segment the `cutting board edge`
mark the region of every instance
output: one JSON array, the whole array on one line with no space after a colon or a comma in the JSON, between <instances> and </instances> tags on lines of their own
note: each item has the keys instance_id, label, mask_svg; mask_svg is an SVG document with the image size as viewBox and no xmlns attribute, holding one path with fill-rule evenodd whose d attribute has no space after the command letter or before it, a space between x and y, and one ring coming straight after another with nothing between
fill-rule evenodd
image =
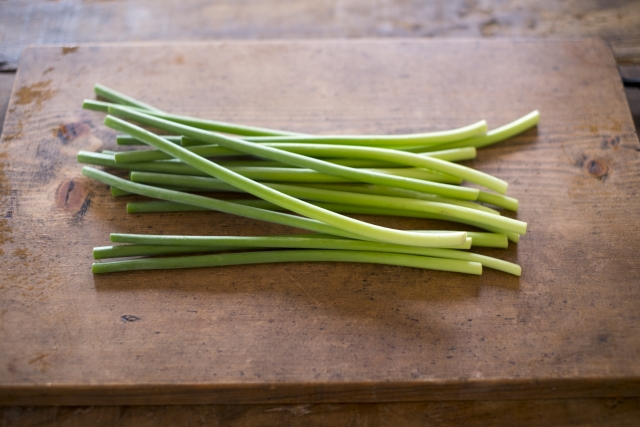
<instances>
[{"instance_id":1,"label":"cutting board edge","mask_svg":"<svg viewBox=\"0 0 640 427\"><path fill-rule=\"evenodd\" d=\"M640 396L640 377L634 378L570 378L530 379L468 379L461 381L413 381L401 382L311 383L301 386L295 383L263 384L191 384L95 385L0 386L0 405L173 405L196 404L337 403L351 402L356 403L428 401L499 400L636 397Z\"/></svg>"}]
</instances>

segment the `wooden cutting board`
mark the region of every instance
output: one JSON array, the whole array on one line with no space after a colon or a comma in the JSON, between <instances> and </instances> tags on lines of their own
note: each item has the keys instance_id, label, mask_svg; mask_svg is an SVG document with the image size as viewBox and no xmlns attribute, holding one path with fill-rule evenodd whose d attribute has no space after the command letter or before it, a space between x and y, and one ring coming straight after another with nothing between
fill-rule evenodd
<instances>
[{"instance_id":1,"label":"wooden cutting board","mask_svg":"<svg viewBox=\"0 0 640 427\"><path fill-rule=\"evenodd\" d=\"M411 400L537 398L640 395L640 225L640 148L611 52L599 41L553 42L391 40L387 41L225 42L198 44L31 47L23 53L0 146L0 258L0 402L7 404L132 404L393 401ZM311 133L404 133L453 128L484 118L495 128L537 108L541 113L540 126L508 142L481 150L471 165L510 182L509 194L522 202L517 218L529 222L529 232L517 246L480 252L522 264L521 278L486 269L481 277L380 265L307 263L125 273L99 276L90 273L92 247L108 244L109 232L238 235L289 233L292 229L217 213L126 215L126 199L112 199L106 186L83 178L74 157L79 150L115 149L114 134L102 124L103 114L80 109L96 81L172 112ZM408 229L458 226L422 220L361 216L379 224Z\"/></svg>"}]
</instances>

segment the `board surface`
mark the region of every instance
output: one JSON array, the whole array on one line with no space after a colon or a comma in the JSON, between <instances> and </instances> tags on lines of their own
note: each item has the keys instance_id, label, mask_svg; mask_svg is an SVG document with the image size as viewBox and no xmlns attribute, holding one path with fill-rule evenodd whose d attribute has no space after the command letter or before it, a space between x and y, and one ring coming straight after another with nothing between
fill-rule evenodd
<instances>
[{"instance_id":1,"label":"board surface","mask_svg":"<svg viewBox=\"0 0 640 427\"><path fill-rule=\"evenodd\" d=\"M0 144L0 262L0 402L16 404L106 404L304 402L612 396L640 394L640 363L638 263L640 148L611 53L601 42L407 41L224 42L205 44L33 47L23 53ZM520 279L488 269L479 277L378 265L311 263L90 275L91 248L108 244L109 232L245 235L292 232L287 228L217 213L126 215L124 199L113 199L105 186L83 178L75 158L78 150L114 149L114 133L102 125L103 114L80 109L83 98L93 98L92 86L99 82L172 112L312 133L402 133L454 128L485 118L495 128L537 108L542 114L538 128L508 142L481 150L473 166L510 182L509 194L522 203L516 218L529 222L529 231L518 246L481 252L522 264ZM369 216L377 224L409 229L437 227L438 222Z\"/></svg>"}]
</instances>

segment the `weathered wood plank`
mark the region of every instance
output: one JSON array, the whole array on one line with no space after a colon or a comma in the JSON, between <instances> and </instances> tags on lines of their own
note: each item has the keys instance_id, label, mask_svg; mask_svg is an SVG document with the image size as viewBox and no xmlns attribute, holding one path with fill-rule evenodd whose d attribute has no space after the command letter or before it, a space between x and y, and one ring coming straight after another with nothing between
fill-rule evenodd
<instances>
[{"instance_id":1,"label":"weathered wood plank","mask_svg":"<svg viewBox=\"0 0 640 427\"><path fill-rule=\"evenodd\" d=\"M0 134L1 134L9 100L15 77L14 73L0 73Z\"/></svg>"},{"instance_id":2,"label":"weathered wood plank","mask_svg":"<svg viewBox=\"0 0 640 427\"><path fill-rule=\"evenodd\" d=\"M640 128L640 87L629 87L625 89L625 93L637 132ZM636 81L640 81L640 66L624 66L626 67L619 67L621 76L624 78L632 79Z\"/></svg>"},{"instance_id":3,"label":"weathered wood plank","mask_svg":"<svg viewBox=\"0 0 640 427\"><path fill-rule=\"evenodd\" d=\"M521 37L552 38L599 37L610 43L622 64L637 64L640 41L640 3L631 1L612 1L602 2L573 0L560 2L525 0L496 2L487 0L473 1L464 0L423 2L378 0L373 8L368 0L320 0L296 3L280 0L255 0L236 2L185 0L178 3L170 0L53 1L41 0L19 1L0 1L0 69L16 69L21 49L32 44L106 42L274 38L278 39L390 37Z\"/></svg>"},{"instance_id":4,"label":"weathered wood plank","mask_svg":"<svg viewBox=\"0 0 640 427\"><path fill-rule=\"evenodd\" d=\"M95 407L0 407L0 423L13 427L42 426L70 427L80 425L103 426L168 426L200 425L234 427L271 426L309 427L320 426L367 426L372 427L395 426L480 426L484 427L501 426L536 426L562 427L566 426L635 427L640 419L640 398L613 398L605 399L539 400L529 401L457 401L437 402L357 404L241 405L202 405Z\"/></svg>"},{"instance_id":5,"label":"weathered wood plank","mask_svg":"<svg viewBox=\"0 0 640 427\"><path fill-rule=\"evenodd\" d=\"M3 403L210 403L486 399L609 396L637 396L640 390L637 276L639 146L614 61L607 47L599 42L434 42L408 41L374 41L260 42L154 46L83 46L77 49L31 48L23 57L3 134L2 221L1 337L5 350L0 355L0 396ZM530 231L518 247L485 252L521 263L525 273L518 279L487 270L481 278L381 266L317 264L238 267L204 270L90 276L90 247L106 244L109 231L190 233L225 234L288 233L288 229L218 214L126 216L123 200L112 200L105 187L81 178L74 156L78 149L113 149L113 133L101 126L102 115L79 109L96 81L112 86L171 111L308 132L406 132L454 127L483 117L497 126L536 108L543 112L540 127L512 141L483 151L473 164L510 182L510 194L522 201L518 218L530 223ZM427 228L436 223L376 217L378 223L410 229Z\"/></svg>"}]
</instances>

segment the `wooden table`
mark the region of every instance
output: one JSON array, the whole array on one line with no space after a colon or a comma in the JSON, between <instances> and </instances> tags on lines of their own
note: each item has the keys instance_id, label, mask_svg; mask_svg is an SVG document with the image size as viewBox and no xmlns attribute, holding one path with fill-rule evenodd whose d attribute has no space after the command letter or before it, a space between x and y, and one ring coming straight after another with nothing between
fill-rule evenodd
<instances>
[{"instance_id":1,"label":"wooden table","mask_svg":"<svg viewBox=\"0 0 640 427\"><path fill-rule=\"evenodd\" d=\"M292 9L290 3L277 0L243 1L232 5L198 0L185 0L179 10L169 1L143 1L75 2L68 0L52 2L44 0L0 2L0 69L6 71L0 73L0 130L22 49L32 43L66 43L139 40L207 40L213 38L245 39L250 38L405 37L432 38L455 37L499 37L553 38L599 37L611 45L618 65L624 74L640 78L638 2L600 2L596 5L576 0L561 2L542 1L470 2L464 0L418 4L414 2L378 2L374 9L364 0L322 0L301 4ZM519 400L400 403L274 405L216 405L198 406L8 407L0 408L0 420L7 425L139 425L143 423L158 425L204 422L225 425L391 425L424 425L430 422L440 425L636 425L640 412L638 398L589 398L585 399ZM640 122L640 90L629 89L625 91L637 126Z\"/></svg>"},{"instance_id":2,"label":"wooden table","mask_svg":"<svg viewBox=\"0 0 640 427\"><path fill-rule=\"evenodd\" d=\"M283 403L303 406L270 406L267 410L304 414L329 402L375 402L396 401L629 397L637 403L638 387L636 316L639 295L635 286L638 270L632 245L638 237L638 142L610 53L601 42L322 42L318 41L127 47L33 48L24 54L3 135L4 153L3 205L11 209L3 221L4 261L12 280L3 282L3 330L7 351L1 354L3 402L17 404ZM512 141L483 151L473 165L510 181L512 195L522 200L518 217L530 223L530 232L517 247L489 253L522 263L525 273L520 279L489 271L479 278L399 268L358 265L301 265L129 274L92 278L88 270L91 246L104 244L109 230L147 231L148 218L131 218L123 213L123 202L111 199L104 187L81 178L74 156L78 149L112 149L114 135L100 124L101 115L78 108L97 80L174 111L310 132L403 132L459 126L481 117L500 125L536 107L544 114L539 128ZM219 214L200 214L188 218L203 224L201 233L287 232L285 227L268 226ZM180 215L154 216L153 231L185 232ZM422 221L377 218L379 222L407 228L423 227ZM425 409L437 403L396 404ZM485 408L501 408L499 403L477 403ZM196 88L194 80L209 83ZM135 69L120 66L135 63Z\"/></svg>"},{"instance_id":3,"label":"wooden table","mask_svg":"<svg viewBox=\"0 0 640 427\"><path fill-rule=\"evenodd\" d=\"M73 0L8 0L0 4L0 125L3 118L14 75L22 49L31 44L66 44L94 42L155 41L233 39L391 38L400 37L433 38L511 38L546 39L601 38L612 47L618 66L640 79L640 3L631 1L604 2L562 1L511 0L502 2L457 0L442 2L378 2L373 9L368 0L320 0L300 3L293 7L285 0L248 0L232 4L202 0L183 0L178 4L171 0L122 0L77 2ZM640 100L635 91L628 91L628 97L637 127L640 122Z\"/></svg>"}]
</instances>

